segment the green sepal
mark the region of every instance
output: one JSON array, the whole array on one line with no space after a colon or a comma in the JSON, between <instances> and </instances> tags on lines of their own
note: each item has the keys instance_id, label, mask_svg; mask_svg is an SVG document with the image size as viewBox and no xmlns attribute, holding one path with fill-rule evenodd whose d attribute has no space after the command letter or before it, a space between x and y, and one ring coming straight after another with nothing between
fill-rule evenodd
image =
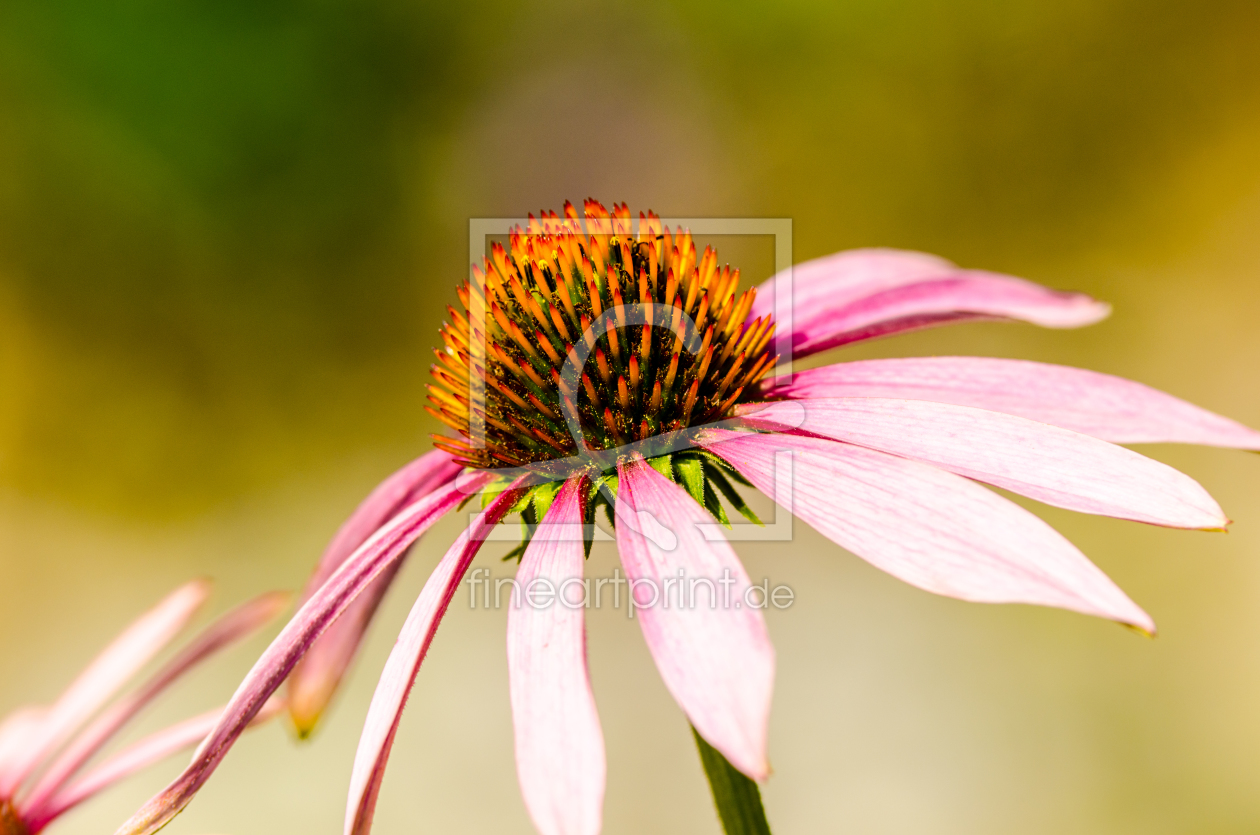
<instances>
[{"instance_id":1,"label":"green sepal","mask_svg":"<svg viewBox=\"0 0 1260 835\"><path fill-rule=\"evenodd\" d=\"M535 516L535 527L545 516L561 488L564 482L560 481L551 481L537 486L532 492L532 506Z\"/></svg>"},{"instance_id":2,"label":"green sepal","mask_svg":"<svg viewBox=\"0 0 1260 835\"><path fill-rule=\"evenodd\" d=\"M757 784L732 766L723 755L706 742L693 727L693 733L710 786L717 811L726 835L770 835L771 831L766 818Z\"/></svg>"},{"instance_id":3,"label":"green sepal","mask_svg":"<svg viewBox=\"0 0 1260 835\"><path fill-rule=\"evenodd\" d=\"M704 482L704 506L721 524L728 528L732 527L730 520L711 482L707 478Z\"/></svg>"},{"instance_id":4,"label":"green sepal","mask_svg":"<svg viewBox=\"0 0 1260 835\"><path fill-rule=\"evenodd\" d=\"M730 464L707 450L692 449L681 452L661 455L647 460L648 464L667 478L683 487L690 497L709 512L720 523L729 528L733 525L722 501L723 496L744 518L757 525L763 524L731 482L750 485ZM537 485L523 492L508 512L519 514L522 524L522 542L504 556L504 560L521 559L540 522L545 516L564 482L554 481ZM618 486L618 476L615 469L591 477L582 500L585 557L589 558L598 509L602 506L611 529L616 529L615 499ZM505 480L491 484L483 494L482 503L483 508L511 485Z\"/></svg>"},{"instance_id":5,"label":"green sepal","mask_svg":"<svg viewBox=\"0 0 1260 835\"><path fill-rule=\"evenodd\" d=\"M672 480L682 485L692 497L715 517L723 526L732 527L729 517L719 498L719 493L749 521L759 525L763 524L733 485L732 480L748 484L730 465L719 457L705 450L693 449L673 455Z\"/></svg>"},{"instance_id":6,"label":"green sepal","mask_svg":"<svg viewBox=\"0 0 1260 835\"><path fill-rule=\"evenodd\" d=\"M743 516L751 522L760 526L765 525L747 504L741 495L730 482L721 469L711 465L706 459L706 475L710 486L716 486L728 502Z\"/></svg>"},{"instance_id":7,"label":"green sepal","mask_svg":"<svg viewBox=\"0 0 1260 835\"><path fill-rule=\"evenodd\" d=\"M512 559L521 560L537 526L538 521L531 498L528 493L512 507L520 515L522 528L522 541L503 557L503 561L508 561Z\"/></svg>"},{"instance_id":8,"label":"green sepal","mask_svg":"<svg viewBox=\"0 0 1260 835\"><path fill-rule=\"evenodd\" d=\"M515 559L519 562L523 557L528 544L528 540L524 540L508 552L501 560L505 562Z\"/></svg>"},{"instance_id":9,"label":"green sepal","mask_svg":"<svg viewBox=\"0 0 1260 835\"><path fill-rule=\"evenodd\" d=\"M538 485L524 492L507 512L520 514L522 526L522 542L502 557L503 561L516 559L519 563L540 522L544 518L560 489L562 482L554 481Z\"/></svg>"},{"instance_id":10,"label":"green sepal","mask_svg":"<svg viewBox=\"0 0 1260 835\"><path fill-rule=\"evenodd\" d=\"M647 460L648 464L659 473L672 481L676 480L673 472L672 455L667 453Z\"/></svg>"},{"instance_id":11,"label":"green sepal","mask_svg":"<svg viewBox=\"0 0 1260 835\"><path fill-rule=\"evenodd\" d=\"M507 513L510 514L514 513L519 514L532 505L533 497L532 490L525 490L520 495L512 506L508 509Z\"/></svg>"},{"instance_id":12,"label":"green sepal","mask_svg":"<svg viewBox=\"0 0 1260 835\"><path fill-rule=\"evenodd\" d=\"M511 482L503 478L498 478L486 486L480 493L480 505L482 510L486 509L496 498L511 486ZM461 509L474 497L470 494L460 505ZM515 503L519 505L529 493L528 491ZM515 507L507 512L518 512Z\"/></svg>"},{"instance_id":13,"label":"green sepal","mask_svg":"<svg viewBox=\"0 0 1260 835\"><path fill-rule=\"evenodd\" d=\"M702 449L692 450L702 457L706 462L725 474L739 484L749 487L753 487L752 483L745 478L736 468L724 459L710 451Z\"/></svg>"},{"instance_id":14,"label":"green sepal","mask_svg":"<svg viewBox=\"0 0 1260 835\"><path fill-rule=\"evenodd\" d=\"M609 474L605 473L598 476L591 480L584 502L583 511L584 524L583 526L585 555L588 559L594 535L596 512L599 507L603 506L610 525L615 531L615 512L614 503L617 489L618 477L615 473Z\"/></svg>"},{"instance_id":15,"label":"green sepal","mask_svg":"<svg viewBox=\"0 0 1260 835\"><path fill-rule=\"evenodd\" d=\"M518 512L525 532L525 539L531 538L539 522L532 500L525 503Z\"/></svg>"},{"instance_id":16,"label":"green sepal","mask_svg":"<svg viewBox=\"0 0 1260 835\"><path fill-rule=\"evenodd\" d=\"M681 485L696 502L702 506L706 506L705 495L705 481L703 464L698 458L684 454L674 456L673 463L674 480Z\"/></svg>"}]
</instances>

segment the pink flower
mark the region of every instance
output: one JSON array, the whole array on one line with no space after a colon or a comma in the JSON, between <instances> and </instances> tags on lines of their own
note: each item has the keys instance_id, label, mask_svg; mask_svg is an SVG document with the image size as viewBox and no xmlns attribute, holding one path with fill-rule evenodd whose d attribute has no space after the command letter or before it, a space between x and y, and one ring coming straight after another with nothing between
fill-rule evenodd
<instances>
[{"instance_id":1,"label":"pink flower","mask_svg":"<svg viewBox=\"0 0 1260 835\"><path fill-rule=\"evenodd\" d=\"M218 619L135 689L110 704L115 695L180 633L208 598L209 583L196 580L177 589L133 623L96 657L53 705L21 708L0 721L0 835L35 835L62 814L115 783L168 756L199 743L216 724L221 711L213 710L149 735L86 771L84 767L119 731L179 678L216 652L255 632L281 612L288 602L288 594L272 593L255 598ZM279 701L267 713L279 712Z\"/></svg>"},{"instance_id":2,"label":"pink flower","mask_svg":"<svg viewBox=\"0 0 1260 835\"><path fill-rule=\"evenodd\" d=\"M1142 385L1084 370L999 359L945 358L852 362L775 378L773 307L781 277L741 296L735 272L649 214L632 230L628 208L586 203L585 231L573 206L520 229L458 292L468 315L451 308L431 388L432 413L458 433L384 483L350 518L326 552L301 609L251 671L195 763L119 832L151 833L183 809L243 728L292 670L298 726L308 730L336 687L391 577L413 541L475 491L487 491L483 509L434 570L401 631L370 707L353 770L345 832L367 833L402 709L439 622L489 529L513 511L533 526L516 575L525 599L538 583L558 592L548 606L517 600L509 610L508 659L519 779L526 806L543 835L590 835L599 831L605 774L603 742L587 669L583 610L564 599L564 588L582 579L585 540L599 503L612 509L622 564L629 580L659 588L675 577L728 578L736 601L751 585L730 544L707 534L726 514L718 495L746 511L731 481L749 483L861 558L923 589L973 601L1034 603L1106 617L1151 632L1154 622L1078 550L1034 515L981 486L990 484L1060 507L1177 528L1220 529L1229 522L1215 502L1193 479L1114 443L1180 442L1260 449L1260 433ZM918 253L871 250L842 253L795 267L789 338L795 357L874 337L971 319L1019 320L1057 329L1087 325L1108 315L1108 307L1083 295L1053 291L1017 278L970 270ZM767 777L766 732L776 660L761 613L752 606L658 605L636 598L638 620L664 682L701 737L747 777Z\"/></svg>"}]
</instances>

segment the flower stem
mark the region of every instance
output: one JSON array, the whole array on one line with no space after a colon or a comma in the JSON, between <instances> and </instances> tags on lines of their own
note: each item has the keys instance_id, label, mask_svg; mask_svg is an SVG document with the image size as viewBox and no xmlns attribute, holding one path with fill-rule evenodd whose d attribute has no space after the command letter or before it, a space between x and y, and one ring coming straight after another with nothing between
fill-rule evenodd
<instances>
[{"instance_id":1,"label":"flower stem","mask_svg":"<svg viewBox=\"0 0 1260 835\"><path fill-rule=\"evenodd\" d=\"M766 818L757 784L732 766L723 755L707 743L693 727L693 733L712 792L715 804L726 835L770 835L770 829Z\"/></svg>"}]
</instances>

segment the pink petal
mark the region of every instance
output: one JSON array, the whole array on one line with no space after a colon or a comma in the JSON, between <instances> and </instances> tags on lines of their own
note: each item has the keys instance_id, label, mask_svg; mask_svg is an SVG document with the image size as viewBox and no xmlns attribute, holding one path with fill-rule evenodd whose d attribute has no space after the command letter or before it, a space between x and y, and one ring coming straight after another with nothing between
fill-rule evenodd
<instances>
[{"instance_id":1,"label":"pink petal","mask_svg":"<svg viewBox=\"0 0 1260 835\"><path fill-rule=\"evenodd\" d=\"M395 735L411 688L440 622L469 565L492 528L502 519L520 494L520 490L510 489L498 495L456 541L430 576L404 624L384 668L368 712L356 755L351 781L345 825L346 834L362 835L370 831L376 803Z\"/></svg>"},{"instance_id":2,"label":"pink petal","mask_svg":"<svg viewBox=\"0 0 1260 835\"><path fill-rule=\"evenodd\" d=\"M775 668L774 653L760 609L747 606L745 594L752 584L726 539L707 540L702 526L711 526L714 519L681 488L641 461L619 466L616 536L622 564L631 583L649 581L639 589L654 596L668 588L664 581L685 578L687 596L634 610L664 683L699 733L738 769L757 781L768 777L767 731Z\"/></svg>"},{"instance_id":3,"label":"pink petal","mask_svg":"<svg viewBox=\"0 0 1260 835\"><path fill-rule=\"evenodd\" d=\"M382 599L402 562L400 561L376 580L309 650L289 678L288 687L290 714L300 734L305 736L312 730L337 689ZM304 593L303 601L309 598L364 541L402 508L455 478L461 469L447 452L435 450L412 462L382 482L360 505L341 527L328 546Z\"/></svg>"},{"instance_id":4,"label":"pink petal","mask_svg":"<svg viewBox=\"0 0 1260 835\"><path fill-rule=\"evenodd\" d=\"M1019 417L975 408L923 401L882 398L814 398L752 405L742 408L750 425L775 430L795 428L833 439L919 460L1051 504L1073 510L1180 528L1220 529L1229 523L1218 505L1197 482L1172 468L1127 449L1092 437Z\"/></svg>"},{"instance_id":5,"label":"pink petal","mask_svg":"<svg viewBox=\"0 0 1260 835\"><path fill-rule=\"evenodd\" d=\"M764 435L712 430L702 444L731 463L758 488L833 541L881 569L913 585L935 593L977 602L1018 602L1053 606L1112 619L1153 633L1153 621L1077 549L1043 521L978 484L926 464L859 447L823 439L782 435ZM776 483L776 454L780 451L790 451L791 482Z\"/></svg>"},{"instance_id":6,"label":"pink petal","mask_svg":"<svg viewBox=\"0 0 1260 835\"><path fill-rule=\"evenodd\" d=\"M257 661L236 692L194 762L162 792L155 796L118 830L117 835L147 835L160 829L184 808L217 767L239 735L281 684L307 649L371 582L399 559L409 546L441 517L490 480L488 472L473 473L460 484L445 485L405 508L373 535L307 601Z\"/></svg>"},{"instance_id":7,"label":"pink petal","mask_svg":"<svg viewBox=\"0 0 1260 835\"><path fill-rule=\"evenodd\" d=\"M281 592L272 592L258 597L227 613L206 629L141 687L109 707L78 735L45 772L20 805L20 811L27 820L39 817L41 806L120 729L173 683L209 656L252 634L274 618L288 605L289 594Z\"/></svg>"},{"instance_id":8,"label":"pink petal","mask_svg":"<svg viewBox=\"0 0 1260 835\"><path fill-rule=\"evenodd\" d=\"M27 739L20 757L16 756L6 771L6 781L0 788L0 796L11 796L16 787L58 749L128 681L181 631L204 602L209 594L209 582L199 580L181 586L133 623L94 659L48 711L37 732Z\"/></svg>"},{"instance_id":9,"label":"pink petal","mask_svg":"<svg viewBox=\"0 0 1260 835\"><path fill-rule=\"evenodd\" d=\"M1186 443L1260 450L1260 432L1142 384L1093 371L1020 360L974 357L928 357L847 362L800 372L787 384L766 383L765 390L776 397L886 397L940 402L981 408L1025 417L1117 443Z\"/></svg>"},{"instance_id":10,"label":"pink petal","mask_svg":"<svg viewBox=\"0 0 1260 835\"><path fill-rule=\"evenodd\" d=\"M862 249L843 252L795 266L792 273L791 340L793 353L799 357L844 344L950 322L982 318L1014 319L1054 328L1078 327L1096 322L1107 316L1111 308L1082 294L1055 291L1021 279L982 271L964 270L942 259L921 253L879 249ZM777 275L760 286L748 320L776 312L776 283L785 279Z\"/></svg>"},{"instance_id":11,"label":"pink petal","mask_svg":"<svg viewBox=\"0 0 1260 835\"><path fill-rule=\"evenodd\" d=\"M223 714L223 709L219 708L191 718L145 737L112 757L67 788L60 791L41 809L35 811L27 818L32 835L72 808L120 781L174 754L198 744L205 739ZM261 724L278 714L285 707L281 701L272 699L249 725Z\"/></svg>"},{"instance_id":12,"label":"pink petal","mask_svg":"<svg viewBox=\"0 0 1260 835\"><path fill-rule=\"evenodd\" d=\"M181 750L195 746L205 738L223 713L219 708L189 719L158 732L125 749L105 762L68 788L64 788L39 807L24 814L32 832L37 832L54 819L113 784Z\"/></svg>"},{"instance_id":13,"label":"pink petal","mask_svg":"<svg viewBox=\"0 0 1260 835\"><path fill-rule=\"evenodd\" d=\"M18 780L14 772L24 758L24 752L30 741L36 737L48 710L45 706L26 706L13 711L0 722L0 786L9 785L16 787ZM11 797L12 789L0 792L0 798Z\"/></svg>"},{"instance_id":14,"label":"pink petal","mask_svg":"<svg viewBox=\"0 0 1260 835\"><path fill-rule=\"evenodd\" d=\"M584 558L581 503L582 479L574 477L563 486L526 550L516 577L522 593L509 608L507 646L518 777L524 800L534 824L542 835L596 835L600 829L605 780L605 760L602 733L589 681L585 644L584 611L560 600L562 586L571 594L577 589L566 581L581 582ZM542 604L548 584L556 596L547 607L531 603L529 592L535 590L534 602Z\"/></svg>"}]
</instances>

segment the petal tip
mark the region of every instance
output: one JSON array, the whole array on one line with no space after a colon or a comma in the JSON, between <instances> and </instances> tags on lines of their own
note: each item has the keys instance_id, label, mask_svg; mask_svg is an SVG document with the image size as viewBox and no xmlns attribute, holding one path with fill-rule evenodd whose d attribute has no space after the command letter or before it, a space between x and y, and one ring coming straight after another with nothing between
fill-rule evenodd
<instances>
[{"instance_id":1,"label":"petal tip","mask_svg":"<svg viewBox=\"0 0 1260 835\"><path fill-rule=\"evenodd\" d=\"M289 606L296 595L290 590L274 590L260 595L259 602L269 618L277 616Z\"/></svg>"},{"instance_id":2,"label":"petal tip","mask_svg":"<svg viewBox=\"0 0 1260 835\"><path fill-rule=\"evenodd\" d=\"M765 783L773 772L766 750L766 740L764 734L759 741L751 746L742 746L742 750L733 750L728 745L724 745L720 748L713 746L715 750L719 751L735 769L757 783ZM713 742L706 737L706 742L712 746Z\"/></svg>"},{"instance_id":3,"label":"petal tip","mask_svg":"<svg viewBox=\"0 0 1260 835\"><path fill-rule=\"evenodd\" d=\"M1111 315L1113 309L1111 304L1097 299L1085 293L1070 291L1050 291L1053 296L1057 296L1059 303L1028 312L1026 320L1043 327L1058 329L1071 329L1093 325L1106 319Z\"/></svg>"},{"instance_id":4,"label":"petal tip","mask_svg":"<svg viewBox=\"0 0 1260 835\"><path fill-rule=\"evenodd\" d=\"M1223 509L1209 496L1210 507L1202 508L1202 523L1191 526L1187 525L1189 529L1206 532L1229 533L1228 528L1235 522L1226 515Z\"/></svg>"},{"instance_id":5,"label":"petal tip","mask_svg":"<svg viewBox=\"0 0 1260 835\"><path fill-rule=\"evenodd\" d=\"M750 768L744 772L748 777L758 783L764 784L769 778L773 771L767 759L762 761L754 768Z\"/></svg>"},{"instance_id":6,"label":"petal tip","mask_svg":"<svg viewBox=\"0 0 1260 835\"><path fill-rule=\"evenodd\" d=\"M1061 314L1051 317L1054 321L1036 322L1048 327L1071 328L1083 327L1096 324L1110 317L1113 311L1113 307L1110 303L1096 299L1084 293L1066 293L1073 301L1070 310L1064 310Z\"/></svg>"},{"instance_id":7,"label":"petal tip","mask_svg":"<svg viewBox=\"0 0 1260 835\"><path fill-rule=\"evenodd\" d=\"M288 713L292 730L299 741L305 741L311 738L323 715L324 704L316 704L312 699L304 698L307 694L291 691Z\"/></svg>"},{"instance_id":8,"label":"petal tip","mask_svg":"<svg viewBox=\"0 0 1260 835\"><path fill-rule=\"evenodd\" d=\"M214 582L213 578L209 576L201 576L190 581L177 591L190 595L197 601L202 602L209 598L213 590Z\"/></svg>"},{"instance_id":9,"label":"petal tip","mask_svg":"<svg viewBox=\"0 0 1260 835\"><path fill-rule=\"evenodd\" d=\"M1151 616L1135 604L1131 603L1131 612L1114 619L1122 625L1150 638L1156 637L1158 631L1155 622Z\"/></svg>"},{"instance_id":10,"label":"petal tip","mask_svg":"<svg viewBox=\"0 0 1260 835\"><path fill-rule=\"evenodd\" d=\"M299 742L304 742L308 741L312 738L317 723L317 719L299 721L291 716L293 723L293 732Z\"/></svg>"},{"instance_id":11,"label":"petal tip","mask_svg":"<svg viewBox=\"0 0 1260 835\"><path fill-rule=\"evenodd\" d=\"M1113 306L1109 303L1086 296L1090 303L1091 315L1094 316L1093 322L1101 321L1109 317L1113 311Z\"/></svg>"}]
</instances>

